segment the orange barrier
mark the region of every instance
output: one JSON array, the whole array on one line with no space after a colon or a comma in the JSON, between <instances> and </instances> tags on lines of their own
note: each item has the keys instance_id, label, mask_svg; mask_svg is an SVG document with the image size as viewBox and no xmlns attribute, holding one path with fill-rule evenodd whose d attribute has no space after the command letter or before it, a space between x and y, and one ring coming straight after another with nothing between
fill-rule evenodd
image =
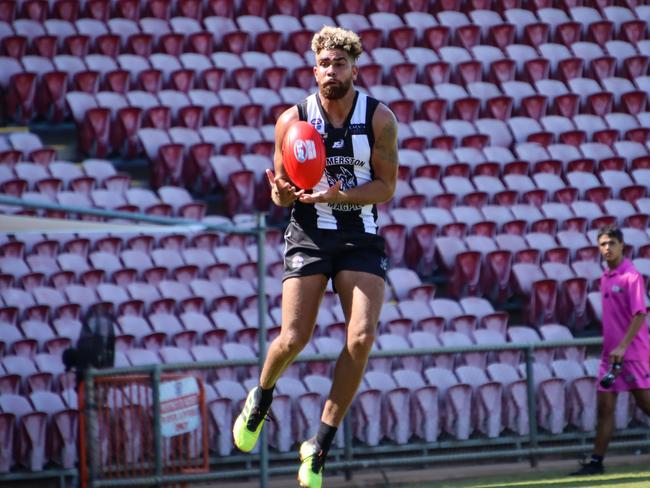
<instances>
[{"instance_id":1,"label":"orange barrier","mask_svg":"<svg viewBox=\"0 0 650 488\"><path fill-rule=\"evenodd\" d=\"M152 375L99 376L94 378L93 396L95 405L89 404L83 382L79 388L80 436L80 475L83 488L89 487L89 480L103 480L130 479L160 475L198 473L208 472L208 421L204 387L201 379L187 374L162 373L159 387L160 409L159 441L161 445L160 471L156 471L156 440ZM94 422L96 431L88 435L91 428L90 422Z\"/></svg>"}]
</instances>

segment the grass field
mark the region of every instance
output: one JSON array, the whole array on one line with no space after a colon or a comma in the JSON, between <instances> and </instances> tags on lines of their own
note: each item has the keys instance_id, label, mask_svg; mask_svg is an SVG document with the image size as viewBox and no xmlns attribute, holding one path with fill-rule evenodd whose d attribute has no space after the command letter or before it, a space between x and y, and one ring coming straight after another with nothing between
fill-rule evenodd
<instances>
[{"instance_id":1,"label":"grass field","mask_svg":"<svg viewBox=\"0 0 650 488\"><path fill-rule=\"evenodd\" d=\"M608 469L605 475L600 476L576 478L566 476L567 471L551 471L547 473L532 473L528 475L508 475L506 481L502 477L494 476L484 477L451 482L439 481L432 484L425 484L409 485L409 488L546 488L597 488L601 487L616 488L650 488L650 467L642 466L625 466Z\"/></svg>"}]
</instances>

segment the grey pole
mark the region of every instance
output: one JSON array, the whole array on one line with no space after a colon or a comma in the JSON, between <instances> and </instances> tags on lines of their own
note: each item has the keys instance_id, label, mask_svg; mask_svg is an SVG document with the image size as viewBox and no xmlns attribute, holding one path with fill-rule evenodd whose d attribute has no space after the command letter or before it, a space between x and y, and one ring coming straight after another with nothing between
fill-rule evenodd
<instances>
[{"instance_id":1,"label":"grey pole","mask_svg":"<svg viewBox=\"0 0 650 488\"><path fill-rule=\"evenodd\" d=\"M266 226L264 213L259 213L257 219L257 240L258 262L258 348L260 373L263 367L266 355L267 337L267 327L266 320L267 312L265 278L266 271L265 254L265 236ZM268 488L269 480L269 464L268 441L267 429L261 429L260 450L260 488Z\"/></svg>"},{"instance_id":2,"label":"grey pole","mask_svg":"<svg viewBox=\"0 0 650 488\"><path fill-rule=\"evenodd\" d=\"M536 454L538 446L537 429L537 413L536 396L534 376L533 366L534 346L530 346L525 349L526 369L527 383L529 426L529 434L531 454L530 455L530 463L532 467L536 467L538 463Z\"/></svg>"}]
</instances>

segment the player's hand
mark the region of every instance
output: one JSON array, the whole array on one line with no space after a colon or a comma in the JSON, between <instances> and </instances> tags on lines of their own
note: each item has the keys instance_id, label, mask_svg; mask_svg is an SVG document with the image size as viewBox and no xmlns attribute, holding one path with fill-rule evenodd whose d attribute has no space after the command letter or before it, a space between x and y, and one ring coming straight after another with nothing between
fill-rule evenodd
<instances>
[{"instance_id":1,"label":"player's hand","mask_svg":"<svg viewBox=\"0 0 650 488\"><path fill-rule=\"evenodd\" d=\"M280 206L288 206L300 197L304 192L304 190L300 190L295 187L288 181L284 178L279 176L275 176L273 172L269 168L266 171L267 178L271 187L272 198L275 203Z\"/></svg>"},{"instance_id":2,"label":"player's hand","mask_svg":"<svg viewBox=\"0 0 650 488\"><path fill-rule=\"evenodd\" d=\"M337 181L334 185L323 191L316 192L309 194L306 193L301 195L299 198L302 203L340 203L342 198L341 187L341 181Z\"/></svg>"},{"instance_id":3,"label":"player's hand","mask_svg":"<svg viewBox=\"0 0 650 488\"><path fill-rule=\"evenodd\" d=\"M610 364L620 363L624 362L623 361L626 349L622 346L620 345L610 352L609 356L609 360Z\"/></svg>"}]
</instances>

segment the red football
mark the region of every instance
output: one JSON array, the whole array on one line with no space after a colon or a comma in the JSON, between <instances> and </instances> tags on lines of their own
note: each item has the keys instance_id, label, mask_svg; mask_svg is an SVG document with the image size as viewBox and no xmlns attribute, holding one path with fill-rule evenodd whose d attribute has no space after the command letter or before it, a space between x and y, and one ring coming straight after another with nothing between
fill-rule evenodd
<instances>
[{"instance_id":1,"label":"red football","mask_svg":"<svg viewBox=\"0 0 650 488\"><path fill-rule=\"evenodd\" d=\"M321 135L310 123L303 121L297 121L290 126L285 135L282 146L283 162L284 167L291 181L301 189L311 189L321 180L325 167L325 147Z\"/></svg>"}]
</instances>

